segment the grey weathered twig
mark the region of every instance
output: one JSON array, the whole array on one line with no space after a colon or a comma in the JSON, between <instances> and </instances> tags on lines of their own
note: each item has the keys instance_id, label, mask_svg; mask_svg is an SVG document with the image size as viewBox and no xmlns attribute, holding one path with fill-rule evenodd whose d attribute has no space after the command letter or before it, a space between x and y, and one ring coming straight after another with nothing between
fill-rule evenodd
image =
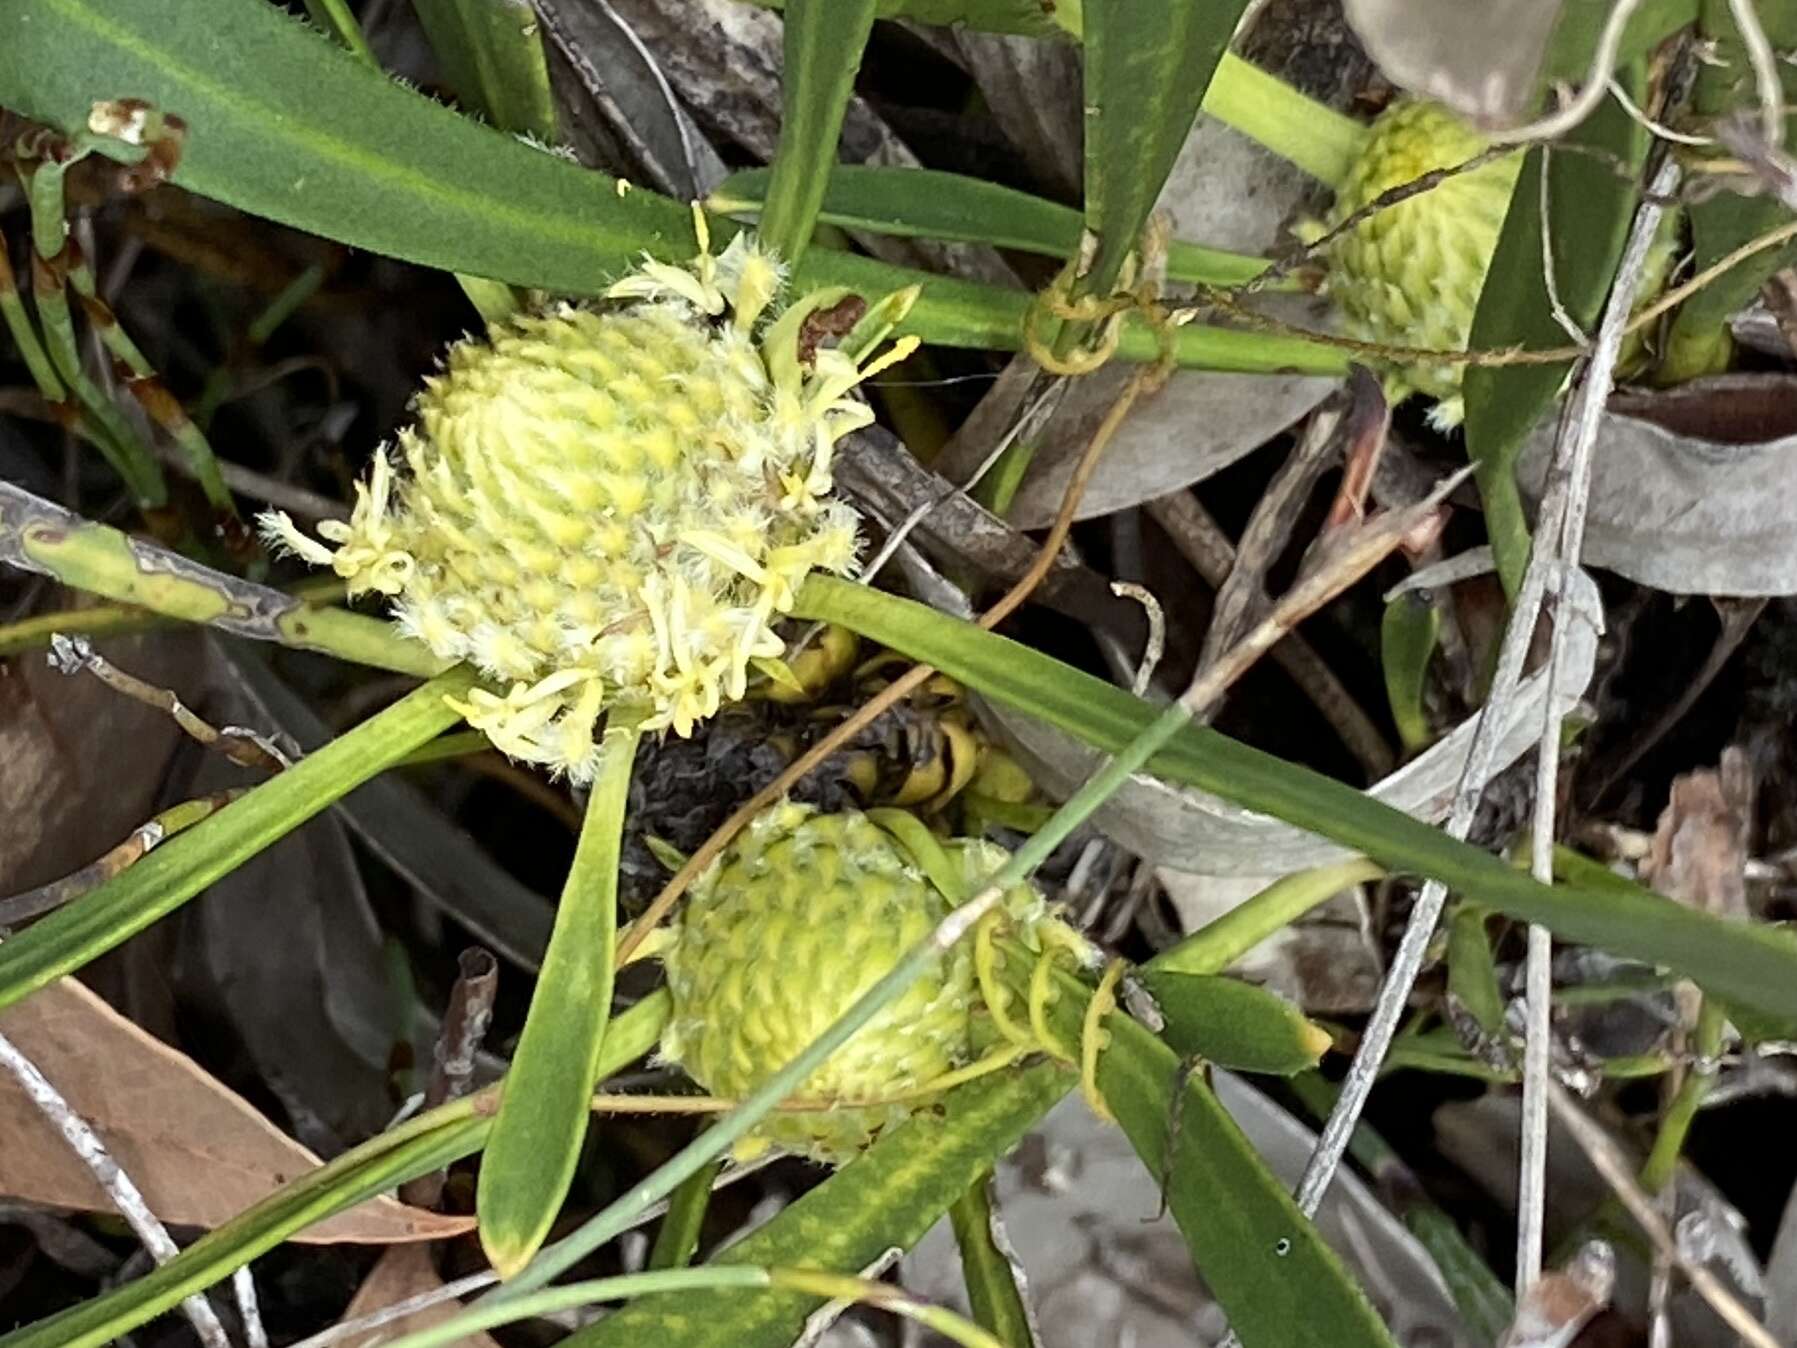
<instances>
[{"instance_id":1,"label":"grey weathered twig","mask_svg":"<svg viewBox=\"0 0 1797 1348\"><path fill-rule=\"evenodd\" d=\"M1663 213L1659 203L1676 190L1681 170L1669 156L1655 175L1650 192L1637 212L1587 369L1563 416L1542 516L1535 533L1530 565L1563 563L1557 601L1558 613L1570 615L1569 576L1581 552L1590 484L1592 455L1633 304ZM1540 1274L1545 1213L1547 1132L1546 1105L1551 1036L1551 936L1543 926L1530 926L1526 964L1526 1016L1517 1270L1518 1298ZM1560 673L1566 626L1564 619L1555 626L1548 658L1550 686L1538 750L1535 806L1531 834L1531 869L1536 879L1551 884L1561 724L1551 688Z\"/></svg>"},{"instance_id":2,"label":"grey weathered twig","mask_svg":"<svg viewBox=\"0 0 1797 1348\"><path fill-rule=\"evenodd\" d=\"M291 765L291 758L269 738L243 727L227 726L219 730L191 711L174 691L144 681L124 671L98 654L86 637L52 634L48 662L65 676L87 671L114 691L168 714L182 731L201 745L218 751L239 766L278 772Z\"/></svg>"},{"instance_id":3,"label":"grey weathered twig","mask_svg":"<svg viewBox=\"0 0 1797 1348\"><path fill-rule=\"evenodd\" d=\"M178 1255L177 1247L128 1174L115 1162L99 1137L36 1066L5 1036L0 1034L0 1066L16 1080L34 1104L53 1125L110 1198L157 1264L164 1264ZM217 1314L202 1294L196 1293L182 1301L183 1309L206 1348L230 1348L229 1340Z\"/></svg>"}]
</instances>

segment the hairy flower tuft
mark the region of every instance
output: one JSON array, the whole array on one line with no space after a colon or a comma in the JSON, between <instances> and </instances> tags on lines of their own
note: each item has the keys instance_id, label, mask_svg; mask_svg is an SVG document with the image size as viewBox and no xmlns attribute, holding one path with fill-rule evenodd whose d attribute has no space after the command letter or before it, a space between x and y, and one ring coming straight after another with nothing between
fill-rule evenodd
<instances>
[{"instance_id":1,"label":"hairy flower tuft","mask_svg":"<svg viewBox=\"0 0 1797 1348\"><path fill-rule=\"evenodd\" d=\"M839 288L810 293L769 316L784 279L780 264L745 234L713 257L703 214L695 210L701 252L685 267L648 260L592 306L565 304L497 322L485 337L457 343L415 401L416 423L397 437L402 474L382 450L357 492L351 521L322 523L312 539L278 511L261 518L268 541L346 578L350 595L373 591L391 597L398 626L444 659L469 661L504 691L477 690L456 707L506 753L586 781L595 767L594 720L612 706L685 736L725 700L742 697L751 665L783 653L772 627L811 570L852 571L858 547L856 512L832 496L831 460L837 439L873 420L854 387L916 347L910 337L875 355L916 296L908 289L868 306ZM858 315L834 346L824 345L815 317Z\"/></svg>"}]
</instances>

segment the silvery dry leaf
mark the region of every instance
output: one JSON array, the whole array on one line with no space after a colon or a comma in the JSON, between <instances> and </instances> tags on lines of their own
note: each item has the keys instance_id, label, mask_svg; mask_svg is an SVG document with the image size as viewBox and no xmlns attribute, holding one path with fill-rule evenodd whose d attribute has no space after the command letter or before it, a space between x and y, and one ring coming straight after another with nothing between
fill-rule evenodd
<instances>
[{"instance_id":1,"label":"silvery dry leaf","mask_svg":"<svg viewBox=\"0 0 1797 1348\"><path fill-rule=\"evenodd\" d=\"M1797 594L1797 496L1789 490L1793 465L1797 463L1797 376L1750 374L1700 379L1665 392L1617 394L1609 402L1595 448L1583 562L1613 571L1637 583L1676 594L1757 597ZM1539 427L1524 448L1517 474L1526 496L1538 500L1556 429L1550 420Z\"/></svg>"},{"instance_id":2,"label":"silvery dry leaf","mask_svg":"<svg viewBox=\"0 0 1797 1348\"><path fill-rule=\"evenodd\" d=\"M1410 91L1432 97L1474 121L1493 127L1519 123L1525 116L1563 0L1488 0L1474 5L1463 0L1343 0L1348 22L1382 72L1394 83Z\"/></svg>"}]
</instances>

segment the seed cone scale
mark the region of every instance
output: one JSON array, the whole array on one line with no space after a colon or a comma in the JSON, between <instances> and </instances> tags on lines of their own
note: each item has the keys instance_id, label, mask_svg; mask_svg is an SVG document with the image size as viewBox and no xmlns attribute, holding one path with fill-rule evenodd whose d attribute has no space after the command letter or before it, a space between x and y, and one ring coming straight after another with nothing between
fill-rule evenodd
<instances>
[{"instance_id":1,"label":"seed cone scale","mask_svg":"<svg viewBox=\"0 0 1797 1348\"><path fill-rule=\"evenodd\" d=\"M504 691L475 690L458 709L508 754L585 782L596 764L595 720L610 707L681 734L745 691L750 669L783 653L773 626L810 570L852 571L858 547L855 511L829 494L835 441L873 419L853 387L915 346L914 338L874 354L915 297L904 291L871 305L841 290L815 291L772 313L783 280L778 263L744 234L714 258L699 216L700 254L685 266L647 262L591 306L564 304L507 319L454 347L415 401L416 422L397 437L403 472L381 451L346 523L326 522L313 540L278 513L262 520L270 541L345 577L350 592L389 595L399 628L447 660L467 660Z\"/></svg>"},{"instance_id":2,"label":"seed cone scale","mask_svg":"<svg viewBox=\"0 0 1797 1348\"><path fill-rule=\"evenodd\" d=\"M888 834L860 812L823 813L788 801L764 811L692 886L664 957L673 1009L661 1052L714 1096L745 1097L797 1056L932 931L952 907ZM980 1003L968 941L962 942L834 1053L795 1093L799 1099L832 1102L827 1110L771 1113L750 1140L749 1152L772 1144L828 1163L844 1160L923 1101L858 1107L849 1102L879 1100L917 1090L972 1058ZM960 840L944 846L971 894L1006 860L1004 849L983 841ZM1014 931L1029 944L1052 922L1041 897L1026 883L1007 893L1004 904Z\"/></svg>"}]
</instances>

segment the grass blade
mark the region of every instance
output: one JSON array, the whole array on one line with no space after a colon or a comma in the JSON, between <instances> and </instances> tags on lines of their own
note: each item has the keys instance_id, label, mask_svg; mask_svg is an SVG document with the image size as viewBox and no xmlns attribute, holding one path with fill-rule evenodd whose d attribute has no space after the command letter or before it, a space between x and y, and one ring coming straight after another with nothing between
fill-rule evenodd
<instances>
[{"instance_id":1,"label":"grass blade","mask_svg":"<svg viewBox=\"0 0 1797 1348\"><path fill-rule=\"evenodd\" d=\"M414 0L414 8L449 82L461 101L504 130L530 134L545 144L554 144L559 134L542 37L535 12L526 0Z\"/></svg>"},{"instance_id":2,"label":"grass blade","mask_svg":"<svg viewBox=\"0 0 1797 1348\"><path fill-rule=\"evenodd\" d=\"M514 1274L536 1253L559 1211L578 1163L610 1011L613 980L619 847L625 807L639 733L635 721L621 721L615 712L602 737L598 772L589 794L584 822L523 1031L507 1077L496 1122L479 1177L477 1203L483 1249L502 1276Z\"/></svg>"},{"instance_id":3,"label":"grass blade","mask_svg":"<svg viewBox=\"0 0 1797 1348\"><path fill-rule=\"evenodd\" d=\"M1389 869L1436 877L1469 897L1518 919L1545 925L1562 937L1677 970L1722 996L1779 1015L1797 1015L1797 938L1785 930L1711 917L1636 886L1549 888L1490 855L1342 784L1200 727L1187 726L1151 761L1149 770L1169 781L1195 786L1246 808L1268 813L1371 857ZM841 581L814 577L800 590L795 615L839 624L939 668L976 691L1032 713L1095 746L1115 752L1156 717L1155 709L1130 694L1017 643L938 614L928 607Z\"/></svg>"},{"instance_id":4,"label":"grass blade","mask_svg":"<svg viewBox=\"0 0 1797 1348\"><path fill-rule=\"evenodd\" d=\"M434 678L393 705L162 846L76 902L67 905L0 945L0 1008L13 1004L56 978L72 972L162 918L228 872L460 719L444 698L463 694L476 683L473 673L460 667Z\"/></svg>"},{"instance_id":5,"label":"grass blade","mask_svg":"<svg viewBox=\"0 0 1797 1348\"><path fill-rule=\"evenodd\" d=\"M1085 225L1099 242L1085 281L1091 292L1105 295L1116 287L1126 256L1138 247L1143 228L1195 119L1206 90L1244 10L1247 0L1216 0L1200 5L1178 0L1088 0L1084 8L1085 71Z\"/></svg>"},{"instance_id":6,"label":"grass blade","mask_svg":"<svg viewBox=\"0 0 1797 1348\"><path fill-rule=\"evenodd\" d=\"M790 0L784 9L782 123L761 219L761 236L788 264L796 264L808 247L836 155L843 118L874 16L874 0Z\"/></svg>"},{"instance_id":7,"label":"grass blade","mask_svg":"<svg viewBox=\"0 0 1797 1348\"><path fill-rule=\"evenodd\" d=\"M961 1260L964 1281L973 1318L1009 1348L1035 1348L1029 1314L1010 1258L1000 1246L994 1224L996 1209L992 1192L992 1172L986 1170L951 1206L949 1214Z\"/></svg>"},{"instance_id":8,"label":"grass blade","mask_svg":"<svg viewBox=\"0 0 1797 1348\"><path fill-rule=\"evenodd\" d=\"M1648 134L1615 99L1606 99L1597 112L1565 137L1570 145L1593 151L1564 150L1548 157L1548 229L1555 266L1554 282L1565 311L1584 332L1594 327L1617 267L1638 200L1637 184L1618 175L1617 164L1637 173L1648 147ZM1571 362L1557 365L1472 366L1465 372L1466 433L1496 562L1507 592L1514 595L1528 561L1529 535L1515 478L1515 463L1527 436L1556 399ZM1469 346L1476 350L1564 345L1568 337L1553 313L1542 251L1541 182L1545 150L1536 147L1524 161L1473 322ZM1622 76L1638 99L1642 83L1639 69Z\"/></svg>"},{"instance_id":9,"label":"grass blade","mask_svg":"<svg viewBox=\"0 0 1797 1348\"><path fill-rule=\"evenodd\" d=\"M852 230L895 236L978 243L1070 259L1077 254L1082 227L1080 212L1019 190L956 173L928 169L867 165L837 165L831 169L818 212L819 221ZM1168 245L1167 272L1169 281L1230 286L1245 284L1268 266L1267 259L1176 241ZM763 209L771 171L752 168L730 175L706 202L708 210L734 216L754 216Z\"/></svg>"}]
</instances>

